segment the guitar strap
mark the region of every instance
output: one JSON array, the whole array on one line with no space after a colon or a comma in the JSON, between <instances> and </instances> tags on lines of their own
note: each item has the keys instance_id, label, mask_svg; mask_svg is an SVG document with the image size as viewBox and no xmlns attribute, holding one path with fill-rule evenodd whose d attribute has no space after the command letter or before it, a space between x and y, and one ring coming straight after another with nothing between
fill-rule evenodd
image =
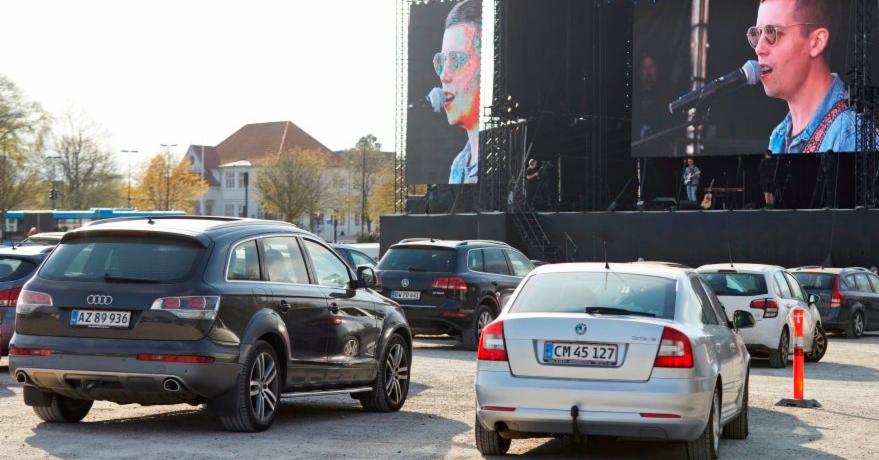
<instances>
[{"instance_id":1,"label":"guitar strap","mask_svg":"<svg viewBox=\"0 0 879 460\"><path fill-rule=\"evenodd\" d=\"M818 127L808 141L803 151L803 153L809 154L818 152L823 142L830 127L838 117L841 114L848 109L848 105L845 100L838 101L824 117Z\"/></svg>"}]
</instances>

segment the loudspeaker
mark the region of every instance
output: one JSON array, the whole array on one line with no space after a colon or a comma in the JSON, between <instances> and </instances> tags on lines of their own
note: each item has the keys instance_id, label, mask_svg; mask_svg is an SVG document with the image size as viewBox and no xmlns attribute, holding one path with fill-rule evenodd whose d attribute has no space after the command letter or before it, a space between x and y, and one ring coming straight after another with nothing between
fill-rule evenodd
<instances>
[{"instance_id":1,"label":"loudspeaker","mask_svg":"<svg viewBox=\"0 0 879 460\"><path fill-rule=\"evenodd\" d=\"M657 197L651 200L638 202L636 209L642 211L655 211L672 210L677 207L677 202L675 198L671 197Z\"/></svg>"}]
</instances>

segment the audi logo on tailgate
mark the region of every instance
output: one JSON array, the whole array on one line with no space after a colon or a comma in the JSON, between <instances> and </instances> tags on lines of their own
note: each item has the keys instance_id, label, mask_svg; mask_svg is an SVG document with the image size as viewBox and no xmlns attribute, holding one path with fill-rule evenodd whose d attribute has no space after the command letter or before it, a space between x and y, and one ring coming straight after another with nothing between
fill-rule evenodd
<instances>
[{"instance_id":1,"label":"audi logo on tailgate","mask_svg":"<svg viewBox=\"0 0 879 460\"><path fill-rule=\"evenodd\" d=\"M113 301L113 297L108 295L93 295L95 294L87 296L87 303L90 305L110 305Z\"/></svg>"}]
</instances>

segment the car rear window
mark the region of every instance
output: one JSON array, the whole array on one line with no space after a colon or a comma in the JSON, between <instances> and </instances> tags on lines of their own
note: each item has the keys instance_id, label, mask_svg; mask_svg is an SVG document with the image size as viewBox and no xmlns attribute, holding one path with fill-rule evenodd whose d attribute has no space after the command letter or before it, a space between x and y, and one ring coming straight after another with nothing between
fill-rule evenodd
<instances>
[{"instance_id":1,"label":"car rear window","mask_svg":"<svg viewBox=\"0 0 879 460\"><path fill-rule=\"evenodd\" d=\"M45 279L64 281L84 281L153 282L164 283L181 281L189 277L196 261L204 249L198 244L184 240L149 237L132 237L108 236L77 239L61 244L45 263L39 275Z\"/></svg>"},{"instance_id":2,"label":"car rear window","mask_svg":"<svg viewBox=\"0 0 879 460\"><path fill-rule=\"evenodd\" d=\"M673 319L675 311L676 291L676 281L668 278L632 274L600 273L551 273L535 275L527 281L509 311L516 313L538 312L543 313L581 313L590 307L602 307L622 309L636 313L653 315L658 318Z\"/></svg>"},{"instance_id":3,"label":"car rear window","mask_svg":"<svg viewBox=\"0 0 879 460\"><path fill-rule=\"evenodd\" d=\"M798 281L803 288L807 290L832 290L835 280L836 275L832 274L806 273L798 272L800 273L793 273L794 278Z\"/></svg>"},{"instance_id":4,"label":"car rear window","mask_svg":"<svg viewBox=\"0 0 879 460\"><path fill-rule=\"evenodd\" d=\"M33 263L23 260L12 258L8 258L0 257L0 282L13 281L23 278L30 274L36 267Z\"/></svg>"},{"instance_id":5,"label":"car rear window","mask_svg":"<svg viewBox=\"0 0 879 460\"><path fill-rule=\"evenodd\" d=\"M382 258L377 268L380 270L392 270L426 272L450 272L455 270L457 256L457 252L453 249L430 247L402 247L400 248L391 248Z\"/></svg>"},{"instance_id":6,"label":"car rear window","mask_svg":"<svg viewBox=\"0 0 879 460\"><path fill-rule=\"evenodd\" d=\"M747 296L745 297L764 295L768 293L765 277L761 274L735 273L700 273L700 275L714 292L718 296Z\"/></svg>"}]
</instances>

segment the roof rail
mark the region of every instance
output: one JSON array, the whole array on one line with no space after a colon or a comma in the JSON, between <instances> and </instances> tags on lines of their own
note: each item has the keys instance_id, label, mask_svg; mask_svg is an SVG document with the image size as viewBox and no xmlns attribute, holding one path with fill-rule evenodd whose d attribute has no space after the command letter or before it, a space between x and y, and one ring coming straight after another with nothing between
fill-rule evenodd
<instances>
[{"instance_id":1,"label":"roof rail","mask_svg":"<svg viewBox=\"0 0 879 460\"><path fill-rule=\"evenodd\" d=\"M141 220L164 220L168 219L199 220L212 220L230 222L244 220L246 218L221 216L205 216L183 215L167 215L163 216L146 216L116 217L96 220L89 222L86 226L92 225L100 223L119 222Z\"/></svg>"},{"instance_id":2,"label":"roof rail","mask_svg":"<svg viewBox=\"0 0 879 460\"><path fill-rule=\"evenodd\" d=\"M458 246L461 246L473 243L485 243L502 245L506 246L510 246L508 243L499 241L492 240L476 239L473 239L469 240L464 240L458 243Z\"/></svg>"},{"instance_id":3,"label":"roof rail","mask_svg":"<svg viewBox=\"0 0 879 460\"><path fill-rule=\"evenodd\" d=\"M408 238L398 241L396 244L408 243L426 241L428 241L433 242L438 241L434 238L419 237L417 238Z\"/></svg>"},{"instance_id":4,"label":"roof rail","mask_svg":"<svg viewBox=\"0 0 879 460\"><path fill-rule=\"evenodd\" d=\"M824 266L816 265L808 265L804 266L801 266L789 269L791 270L810 269L821 269L825 268Z\"/></svg>"},{"instance_id":5,"label":"roof rail","mask_svg":"<svg viewBox=\"0 0 879 460\"><path fill-rule=\"evenodd\" d=\"M848 267L845 269L852 270L863 271L872 273L872 271L864 267Z\"/></svg>"}]
</instances>

